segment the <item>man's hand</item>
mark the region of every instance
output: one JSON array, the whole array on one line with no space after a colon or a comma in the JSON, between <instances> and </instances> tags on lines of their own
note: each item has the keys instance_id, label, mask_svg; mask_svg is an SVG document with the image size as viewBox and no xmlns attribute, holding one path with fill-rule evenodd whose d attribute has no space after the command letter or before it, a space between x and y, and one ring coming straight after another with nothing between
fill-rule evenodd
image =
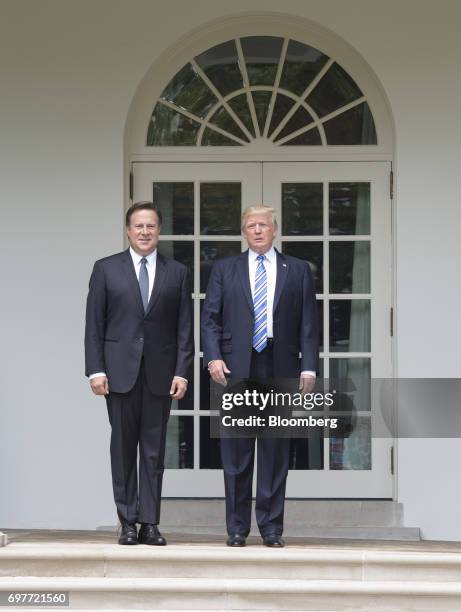
<instances>
[{"instance_id":1,"label":"man's hand","mask_svg":"<svg viewBox=\"0 0 461 612\"><path fill-rule=\"evenodd\" d=\"M309 393L313 390L317 378L308 374L301 374L299 384L299 391L300 391L302 395Z\"/></svg>"},{"instance_id":2,"label":"man's hand","mask_svg":"<svg viewBox=\"0 0 461 612\"><path fill-rule=\"evenodd\" d=\"M91 388L94 394L99 395L106 395L109 393L109 389L108 378L105 376L99 376L90 380Z\"/></svg>"},{"instance_id":3,"label":"man's hand","mask_svg":"<svg viewBox=\"0 0 461 612\"><path fill-rule=\"evenodd\" d=\"M174 377L171 384L170 393L171 398L174 399L179 400L183 398L187 390L188 383L184 380L178 377Z\"/></svg>"},{"instance_id":4,"label":"man's hand","mask_svg":"<svg viewBox=\"0 0 461 612\"><path fill-rule=\"evenodd\" d=\"M213 381L223 386L227 386L227 382L225 374L230 374L231 372L227 367L227 366L223 360L213 360L210 364L208 368L211 377Z\"/></svg>"}]
</instances>

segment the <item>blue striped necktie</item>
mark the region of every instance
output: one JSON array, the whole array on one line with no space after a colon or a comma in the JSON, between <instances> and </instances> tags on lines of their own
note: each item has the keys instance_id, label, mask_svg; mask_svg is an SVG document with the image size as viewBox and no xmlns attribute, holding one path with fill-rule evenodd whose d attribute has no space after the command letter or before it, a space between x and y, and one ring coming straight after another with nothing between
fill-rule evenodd
<instances>
[{"instance_id":1,"label":"blue striped necktie","mask_svg":"<svg viewBox=\"0 0 461 612\"><path fill-rule=\"evenodd\" d=\"M258 255L257 259L258 263L256 271L254 294L253 300L254 312L253 347L258 353L266 348L267 344L267 274L264 265L265 255Z\"/></svg>"}]
</instances>

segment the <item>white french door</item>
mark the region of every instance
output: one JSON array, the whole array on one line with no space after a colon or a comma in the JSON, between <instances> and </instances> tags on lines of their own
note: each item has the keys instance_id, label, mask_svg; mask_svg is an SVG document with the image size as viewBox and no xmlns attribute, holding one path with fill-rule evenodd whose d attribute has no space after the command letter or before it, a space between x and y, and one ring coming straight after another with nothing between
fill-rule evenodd
<instances>
[{"instance_id":1,"label":"white french door","mask_svg":"<svg viewBox=\"0 0 461 612\"><path fill-rule=\"evenodd\" d=\"M246 206L263 202L276 208L280 228L275 244L282 252L308 260L315 277L320 328L322 332L321 375L327 378L349 378L357 390L346 399L353 404L357 415L353 430L347 438L324 438L297 440L292 443L290 472L287 485L287 497L392 498L392 482L390 455L392 440L373 438L371 428L372 378L387 378L392 375L389 315L391 304L391 210L388 192L389 164L384 162L266 163L165 163L137 162L133 165L133 201L153 200L162 211L164 220L159 250L189 266L193 283L196 353L194 363L194 376L185 399L173 405L169 425L163 495L171 497L224 497L224 492L218 441L209 436L210 407L208 377L203 369L200 348L200 313L213 260L241 252L247 246L240 234L240 214Z\"/></svg>"},{"instance_id":2,"label":"white french door","mask_svg":"<svg viewBox=\"0 0 461 612\"><path fill-rule=\"evenodd\" d=\"M163 222L159 251L189 266L193 283L194 325L195 346L194 375L186 396L182 401L173 403L169 422L165 464L166 470L163 483L163 496L168 497L224 497L224 489L218 440L210 438L210 405L208 373L203 370L200 342L200 315L207 284L213 261L218 258L240 253L244 247L240 232L240 217L242 209L262 199L262 171L260 163L134 163L133 168L133 201L152 200L162 210Z\"/></svg>"},{"instance_id":3,"label":"white french door","mask_svg":"<svg viewBox=\"0 0 461 612\"><path fill-rule=\"evenodd\" d=\"M372 379L390 378L392 373L390 324L392 251L391 246L391 205L389 197L389 164L381 162L359 162L283 163L263 164L263 201L276 209L281 224L277 244L282 252L307 260L314 274L321 335L321 376L331 381L350 380L356 391L342 395L342 406L355 411L353 429L347 437L334 437L332 429L329 437L295 441L292 446L292 468L287 483L287 497L392 498L391 454L392 440L377 436L374 416L379 416L379 397L373 397L378 391L377 385L371 385Z\"/></svg>"}]
</instances>

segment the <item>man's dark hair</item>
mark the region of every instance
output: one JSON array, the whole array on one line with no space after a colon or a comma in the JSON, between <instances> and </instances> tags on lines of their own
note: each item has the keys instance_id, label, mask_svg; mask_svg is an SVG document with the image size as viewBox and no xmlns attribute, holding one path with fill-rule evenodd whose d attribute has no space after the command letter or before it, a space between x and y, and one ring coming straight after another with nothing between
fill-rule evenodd
<instances>
[{"instance_id":1,"label":"man's dark hair","mask_svg":"<svg viewBox=\"0 0 461 612\"><path fill-rule=\"evenodd\" d=\"M127 228L130 224L131 217L133 213L139 210L152 210L157 214L158 220L160 227L162 224L162 213L152 202L148 201L141 201L132 204L129 208L126 213L126 226Z\"/></svg>"}]
</instances>

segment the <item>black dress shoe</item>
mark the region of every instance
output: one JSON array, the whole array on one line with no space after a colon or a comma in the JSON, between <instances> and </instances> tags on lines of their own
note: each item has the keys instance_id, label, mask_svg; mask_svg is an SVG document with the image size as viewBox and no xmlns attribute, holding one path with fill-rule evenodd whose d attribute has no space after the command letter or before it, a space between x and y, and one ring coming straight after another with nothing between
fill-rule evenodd
<instances>
[{"instance_id":1,"label":"black dress shoe","mask_svg":"<svg viewBox=\"0 0 461 612\"><path fill-rule=\"evenodd\" d=\"M284 541L280 535L274 533L272 534L268 534L264 536L263 537L263 543L265 546L272 547L278 547L280 548L285 546L285 545Z\"/></svg>"},{"instance_id":2,"label":"black dress shoe","mask_svg":"<svg viewBox=\"0 0 461 612\"><path fill-rule=\"evenodd\" d=\"M120 536L118 542L121 545L134 545L138 544L137 529L135 523L130 523L119 514L119 518L121 526L121 531Z\"/></svg>"},{"instance_id":3,"label":"black dress shoe","mask_svg":"<svg viewBox=\"0 0 461 612\"><path fill-rule=\"evenodd\" d=\"M158 546L165 546L167 543L165 538L161 534L157 526L153 524L147 523L142 523L138 536L138 542L142 544Z\"/></svg>"},{"instance_id":4,"label":"black dress shoe","mask_svg":"<svg viewBox=\"0 0 461 612\"><path fill-rule=\"evenodd\" d=\"M246 537L240 534L230 534L227 540L227 546L234 547L244 547L246 544Z\"/></svg>"}]
</instances>

